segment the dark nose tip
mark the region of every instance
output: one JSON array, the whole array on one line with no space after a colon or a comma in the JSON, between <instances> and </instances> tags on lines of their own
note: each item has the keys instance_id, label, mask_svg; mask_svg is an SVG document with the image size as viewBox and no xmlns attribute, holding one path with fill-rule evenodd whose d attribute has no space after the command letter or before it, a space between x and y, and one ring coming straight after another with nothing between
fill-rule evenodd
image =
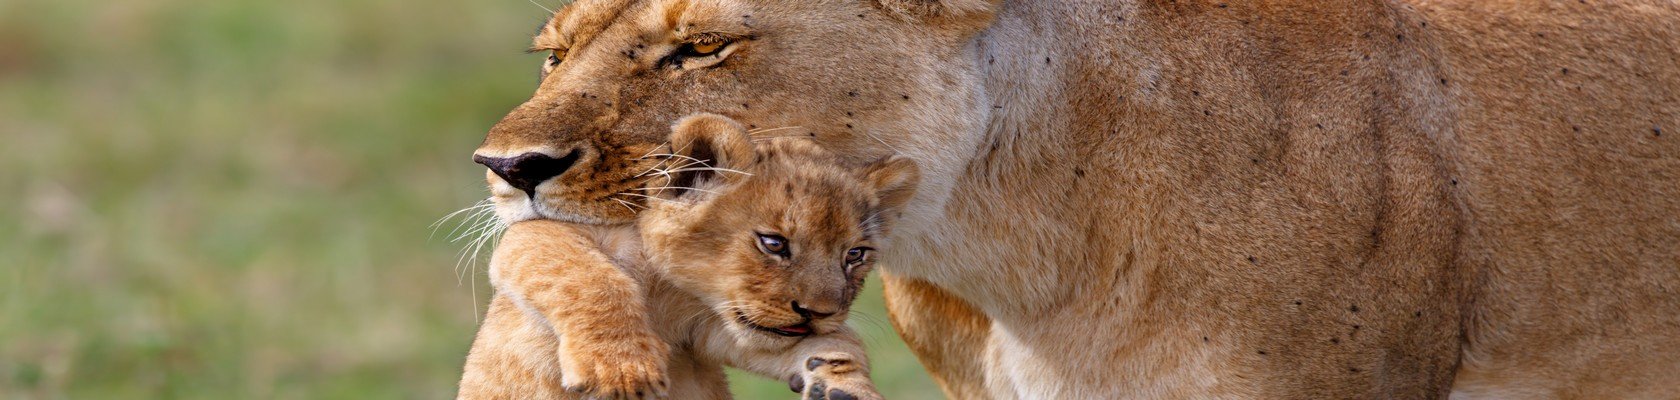
<instances>
[{"instance_id":1,"label":"dark nose tip","mask_svg":"<svg viewBox=\"0 0 1680 400\"><path fill-rule=\"evenodd\" d=\"M525 192L529 195L534 195L536 186L549 179L559 175L573 166L579 157L579 151L573 150L562 157L556 158L543 153L531 152L507 158L488 157L474 154L473 161L484 165L512 186Z\"/></svg>"},{"instance_id":2,"label":"dark nose tip","mask_svg":"<svg viewBox=\"0 0 1680 400\"><path fill-rule=\"evenodd\" d=\"M793 301L791 305L793 309L796 313L809 319L815 319L826 318L835 315L839 310L824 310L820 311L806 308L801 306L797 301Z\"/></svg>"}]
</instances>

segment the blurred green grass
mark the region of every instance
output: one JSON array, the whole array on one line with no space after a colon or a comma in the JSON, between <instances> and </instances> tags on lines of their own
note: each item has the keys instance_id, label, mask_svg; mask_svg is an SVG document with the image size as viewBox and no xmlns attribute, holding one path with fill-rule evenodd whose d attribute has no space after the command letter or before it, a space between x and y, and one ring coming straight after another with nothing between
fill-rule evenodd
<instances>
[{"instance_id":1,"label":"blurred green grass","mask_svg":"<svg viewBox=\"0 0 1680 400\"><path fill-rule=\"evenodd\" d=\"M521 55L529 33L546 14L526 0L482 2L369 0L225 1L161 0L0 0L0 216L0 399L196 398L451 398L462 360L489 292L480 269L460 276L453 269L460 246L427 228L437 218L483 197L482 172L467 159L489 125L530 93L539 56ZM892 398L938 398L938 392L887 324L876 281L851 323L868 335L878 384ZM750 399L791 397L781 382L736 376L737 397Z\"/></svg>"}]
</instances>

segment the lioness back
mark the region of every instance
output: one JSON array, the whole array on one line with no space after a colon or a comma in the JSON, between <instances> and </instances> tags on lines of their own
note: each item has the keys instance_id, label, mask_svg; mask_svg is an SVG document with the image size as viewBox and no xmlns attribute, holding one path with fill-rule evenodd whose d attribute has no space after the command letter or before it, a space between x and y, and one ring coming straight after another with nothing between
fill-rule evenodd
<instances>
[{"instance_id":1,"label":"lioness back","mask_svg":"<svg viewBox=\"0 0 1680 400\"><path fill-rule=\"evenodd\" d=\"M1461 368L1454 384L1457 393L1478 397L1680 398L1680 290L1680 134L1680 2L1476 2L1416 1L1422 38L1436 44L1442 93L1454 117L1435 141L1447 151L1450 191L1462 210L1465 230L1457 257L1473 285Z\"/></svg>"}]
</instances>

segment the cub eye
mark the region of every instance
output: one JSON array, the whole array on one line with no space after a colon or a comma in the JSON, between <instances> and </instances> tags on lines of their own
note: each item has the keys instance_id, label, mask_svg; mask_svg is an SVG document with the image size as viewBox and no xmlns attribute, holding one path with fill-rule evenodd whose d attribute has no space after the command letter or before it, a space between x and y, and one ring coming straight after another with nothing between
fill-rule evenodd
<instances>
[{"instance_id":1,"label":"cub eye","mask_svg":"<svg viewBox=\"0 0 1680 400\"><path fill-rule=\"evenodd\" d=\"M561 58L557 55L552 54L548 56L547 61L548 65L552 67L557 65L561 62Z\"/></svg>"},{"instance_id":2,"label":"cub eye","mask_svg":"<svg viewBox=\"0 0 1680 400\"><path fill-rule=\"evenodd\" d=\"M760 249L765 253L780 256L785 258L790 256L787 247L786 238L776 235L758 234L757 237Z\"/></svg>"},{"instance_id":3,"label":"cub eye","mask_svg":"<svg viewBox=\"0 0 1680 400\"><path fill-rule=\"evenodd\" d=\"M858 247L847 250L846 255L846 262L852 264L861 262L870 249L863 247Z\"/></svg>"}]
</instances>

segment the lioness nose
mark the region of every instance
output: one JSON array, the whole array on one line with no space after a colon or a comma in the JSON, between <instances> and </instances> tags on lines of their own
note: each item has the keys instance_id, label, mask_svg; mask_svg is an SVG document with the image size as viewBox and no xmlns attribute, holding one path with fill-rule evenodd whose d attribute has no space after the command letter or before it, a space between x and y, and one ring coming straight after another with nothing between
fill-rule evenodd
<instances>
[{"instance_id":1,"label":"lioness nose","mask_svg":"<svg viewBox=\"0 0 1680 400\"><path fill-rule=\"evenodd\" d=\"M826 318L835 314L839 311L837 307L828 308L828 307L807 308L803 306L797 301L793 301L791 305L793 310L798 314L807 318L814 319Z\"/></svg>"},{"instance_id":2,"label":"lioness nose","mask_svg":"<svg viewBox=\"0 0 1680 400\"><path fill-rule=\"evenodd\" d=\"M503 158L474 155L474 162L484 165L510 185L531 195L535 195L535 187L547 180L561 174L573 166L579 157L579 152L574 150L559 159L543 153L529 152L513 157Z\"/></svg>"}]
</instances>

